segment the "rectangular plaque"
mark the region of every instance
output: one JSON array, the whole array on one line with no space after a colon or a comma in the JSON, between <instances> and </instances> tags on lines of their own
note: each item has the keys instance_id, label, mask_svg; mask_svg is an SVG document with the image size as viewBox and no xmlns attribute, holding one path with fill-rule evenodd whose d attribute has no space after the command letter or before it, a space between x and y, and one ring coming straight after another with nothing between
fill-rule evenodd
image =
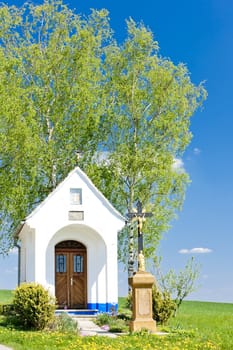
<instances>
[{"instance_id":1,"label":"rectangular plaque","mask_svg":"<svg viewBox=\"0 0 233 350\"><path fill-rule=\"evenodd\" d=\"M151 295L151 289L149 288L137 288L136 291L136 298L138 305L138 315L143 317L148 316L148 317L152 317L152 306L150 301L152 296Z\"/></svg>"},{"instance_id":2,"label":"rectangular plaque","mask_svg":"<svg viewBox=\"0 0 233 350\"><path fill-rule=\"evenodd\" d=\"M77 221L81 221L84 220L84 212L82 211L69 211L69 220Z\"/></svg>"}]
</instances>

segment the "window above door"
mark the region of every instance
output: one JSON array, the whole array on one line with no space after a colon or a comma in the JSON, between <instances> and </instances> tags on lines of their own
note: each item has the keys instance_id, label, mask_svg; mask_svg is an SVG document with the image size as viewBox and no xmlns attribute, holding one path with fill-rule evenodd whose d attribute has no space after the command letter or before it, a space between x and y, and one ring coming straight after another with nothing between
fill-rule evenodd
<instances>
[{"instance_id":1,"label":"window above door","mask_svg":"<svg viewBox=\"0 0 233 350\"><path fill-rule=\"evenodd\" d=\"M82 189L80 188L70 188L70 204L73 205L81 205L82 203Z\"/></svg>"}]
</instances>

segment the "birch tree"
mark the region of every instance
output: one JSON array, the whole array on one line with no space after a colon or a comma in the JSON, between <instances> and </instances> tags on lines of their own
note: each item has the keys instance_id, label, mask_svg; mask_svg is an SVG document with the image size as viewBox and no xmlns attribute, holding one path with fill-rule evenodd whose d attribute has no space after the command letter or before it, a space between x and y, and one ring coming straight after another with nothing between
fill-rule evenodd
<instances>
[{"instance_id":1,"label":"birch tree","mask_svg":"<svg viewBox=\"0 0 233 350\"><path fill-rule=\"evenodd\" d=\"M68 9L60 0L45 0L42 5L27 4L20 8L4 5L0 7L0 198L0 211L1 251L6 252L13 243L12 234L20 221L54 189L77 163L77 150L82 151L83 157L79 164L96 185L123 215L133 211L136 202L139 198L146 210L153 213L153 217L144 223L145 256L154 256L154 252L163 232L167 230L172 219L182 204L186 186L189 181L188 175L182 170L175 167L175 160L181 157L191 139L190 118L207 96L202 84L195 86L191 81L189 71L184 64L175 65L171 60L160 56L158 45L151 31L142 24L136 24L131 18L127 22L128 31L125 40L121 45L114 41L107 10L94 11L86 18ZM135 229L130 222L130 229L126 229L119 237L119 258L126 264L130 277L136 267L137 250Z\"/></svg>"},{"instance_id":2,"label":"birch tree","mask_svg":"<svg viewBox=\"0 0 233 350\"><path fill-rule=\"evenodd\" d=\"M100 117L105 109L105 91L103 87L102 58L105 48L111 40L111 32L108 21L108 14L106 10L98 11L93 10L89 17L85 18L78 15L69 9L59 0L46 0L42 5L25 4L21 9L14 6L1 5L0 10L0 166L0 209L1 251L7 251L12 242L12 234L20 221L38 204L47 196L77 163L77 151L83 152L84 156L83 162L88 162L97 149L99 133L95 133L99 126Z\"/></svg>"},{"instance_id":3,"label":"birch tree","mask_svg":"<svg viewBox=\"0 0 233 350\"><path fill-rule=\"evenodd\" d=\"M190 118L206 97L206 92L202 84L195 86L190 79L190 73L184 64L175 65L172 61L159 55L158 43L154 40L152 32L142 24L136 24L131 18L127 22L128 30L127 37L121 46L117 45L107 52L105 64L105 69L108 76L108 108L102 118L102 134L105 129L102 147L106 155L101 164L96 164L95 172L98 185L105 192L108 197L125 215L133 210L138 198L142 202L147 212L153 212L153 217L147 219L144 225L145 248L143 253L148 257L153 256L162 233L167 230L172 219L176 214L177 210L181 208L189 178L185 171L176 167L176 160L181 158L191 139L190 124ZM129 278L136 269L137 253L137 231L131 222L128 230L119 236L119 257L128 267Z\"/></svg>"}]
</instances>

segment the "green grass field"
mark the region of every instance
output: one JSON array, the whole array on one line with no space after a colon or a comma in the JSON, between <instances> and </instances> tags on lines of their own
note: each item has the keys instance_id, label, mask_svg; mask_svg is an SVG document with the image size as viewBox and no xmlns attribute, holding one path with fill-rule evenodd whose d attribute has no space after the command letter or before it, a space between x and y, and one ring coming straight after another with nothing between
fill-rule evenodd
<instances>
[{"instance_id":1,"label":"green grass field","mask_svg":"<svg viewBox=\"0 0 233 350\"><path fill-rule=\"evenodd\" d=\"M213 342L221 344L218 349L233 350L233 304L220 303L206 302L197 302L185 301L181 306L181 308L176 318L175 318L170 321L170 325L176 329L197 329L202 336L212 340Z\"/></svg>"},{"instance_id":2,"label":"green grass field","mask_svg":"<svg viewBox=\"0 0 233 350\"><path fill-rule=\"evenodd\" d=\"M0 304L6 304L11 303L11 302L13 298L13 291L9 290L0 290Z\"/></svg>"},{"instance_id":3,"label":"green grass field","mask_svg":"<svg viewBox=\"0 0 233 350\"><path fill-rule=\"evenodd\" d=\"M70 334L46 332L36 332L24 331L16 329L11 325L2 317L0 320L0 344L5 344L16 350L82 350L91 348L91 350L126 350L130 349L135 350L233 350L233 304L198 302L185 301L182 305L176 317L172 319L167 327L162 330L167 330L170 334L163 336L150 335L145 333L124 336L120 336L115 339L104 337L83 337ZM0 291L0 301L4 299L8 302L12 300L11 292L7 291ZM123 312L126 308L125 298L119 298L119 311Z\"/></svg>"}]
</instances>

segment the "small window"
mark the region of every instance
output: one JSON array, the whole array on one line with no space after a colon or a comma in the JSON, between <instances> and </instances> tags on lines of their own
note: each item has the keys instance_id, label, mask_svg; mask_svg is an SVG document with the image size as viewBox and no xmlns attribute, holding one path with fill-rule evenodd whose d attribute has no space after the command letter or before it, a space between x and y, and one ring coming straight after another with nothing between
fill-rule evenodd
<instances>
[{"instance_id":1,"label":"small window","mask_svg":"<svg viewBox=\"0 0 233 350\"><path fill-rule=\"evenodd\" d=\"M66 255L56 255L56 272L61 273L66 273Z\"/></svg>"},{"instance_id":2,"label":"small window","mask_svg":"<svg viewBox=\"0 0 233 350\"><path fill-rule=\"evenodd\" d=\"M78 255L74 255L74 272L78 273L82 273L83 271L83 256Z\"/></svg>"},{"instance_id":3,"label":"small window","mask_svg":"<svg viewBox=\"0 0 233 350\"><path fill-rule=\"evenodd\" d=\"M71 188L70 191L70 204L74 205L78 205L82 204L82 189L78 188Z\"/></svg>"}]
</instances>

